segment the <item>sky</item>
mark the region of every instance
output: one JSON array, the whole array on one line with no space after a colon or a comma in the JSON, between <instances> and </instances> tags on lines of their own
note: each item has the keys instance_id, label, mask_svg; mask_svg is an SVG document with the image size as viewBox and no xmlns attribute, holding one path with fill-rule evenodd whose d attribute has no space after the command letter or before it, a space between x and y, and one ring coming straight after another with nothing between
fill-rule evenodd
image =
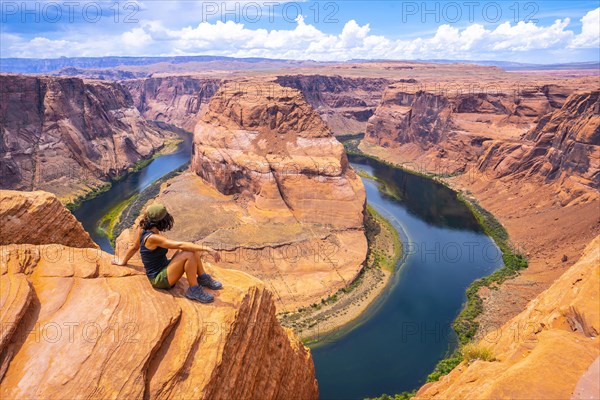
<instances>
[{"instance_id":1,"label":"sky","mask_svg":"<svg viewBox=\"0 0 600 400\"><path fill-rule=\"evenodd\" d=\"M210 55L328 61L342 61L354 59L399 59L498 60L531 63L600 61L600 1L403 1L399 0L375 1L232 1L128 0L92 1L78 0L50 1L0 0L0 57L50 58L65 57Z\"/></svg>"}]
</instances>

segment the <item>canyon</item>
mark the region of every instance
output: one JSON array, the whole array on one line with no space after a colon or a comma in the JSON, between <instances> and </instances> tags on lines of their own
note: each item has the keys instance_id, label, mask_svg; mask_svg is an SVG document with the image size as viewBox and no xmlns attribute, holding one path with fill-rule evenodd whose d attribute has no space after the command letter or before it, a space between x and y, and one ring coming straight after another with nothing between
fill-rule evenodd
<instances>
[{"instance_id":1,"label":"canyon","mask_svg":"<svg viewBox=\"0 0 600 400\"><path fill-rule=\"evenodd\" d=\"M508 83L500 94L455 94L447 96L390 88L371 120L365 138L360 145L361 150L409 169L434 175L492 212L508 230L514 246L529 257L529 267L517 279L507 281L500 290L483 293L486 304L482 322L487 329L497 328L524 308L526 304L557 278L570 264L560 260L576 260L590 241L600 232L598 187L600 180L598 158L600 147L598 108L598 90L589 90L598 84L584 77L548 85L537 82L538 91L523 91L525 97L515 96ZM422 134L433 127L436 135ZM502 88L500 80L494 88Z\"/></svg>"},{"instance_id":2,"label":"canyon","mask_svg":"<svg viewBox=\"0 0 600 400\"><path fill-rule=\"evenodd\" d=\"M175 398L199 387L198 398L282 398L289 397L316 398L319 394L309 353L290 331L280 327L274 315L309 306L350 285L360 275L368 249L363 226L365 191L335 135L365 133L357 150L412 171L430 175L495 215L508 231L514 250L528 256L529 267L497 287L480 289L483 311L478 317L477 346L489 348L496 361L465 361L437 382L427 384L417 392L417 398L569 398L598 355L598 279L600 219L600 94L597 77L559 72L510 73L493 66L407 62L369 62L320 66L300 65L278 70L159 71L142 76L132 67L101 82L78 78L1 75L2 97L0 108L2 189L45 190L55 193L2 191L2 283L2 316L14 329L2 333L0 370L3 397L21 397L33 393L57 398L59 384L74 397L77 389L92 396ZM101 252L73 217L60 205L123 174L138 161L152 156L174 135L150 121L159 121L195 133L190 169L162 184L156 201L165 204L177 222L168 237L217 246L224 256L219 265L208 265L211 272L231 284L231 290L219 297L213 314L181 297L186 284L180 283L172 297L150 289L137 258L130 268L111 266L109 255ZM132 322L151 334L142 347L104 341L101 351L80 340L81 353L70 354L64 336L52 345L36 343L29 333L37 322L84 320L83 313L92 313L102 328ZM50 353L58 354L66 375L42 375ZM30 228L44 221L57 228L53 236L39 236ZM84 298L90 290L107 313L88 309ZM108 364L120 384L110 383L104 374L86 376ZM128 229L117 240L117 252L123 252L130 244ZM534 327L517 339L506 333L514 326ZM100 77L101 71L66 71L71 74ZM73 256L53 263L52 251ZM150 299L150 309L135 308L141 298ZM547 366L568 363L561 375ZM200 357L210 360L208 367L198 365ZM131 352L131 359L110 355ZM49 164L61 167L49 174ZM72 357L77 367L66 367Z\"/></svg>"},{"instance_id":3,"label":"canyon","mask_svg":"<svg viewBox=\"0 0 600 400\"><path fill-rule=\"evenodd\" d=\"M85 81L78 78L38 77L7 75L0 75L0 164L3 189L32 190L45 190L54 193L65 203L105 186L110 180L123 176L136 162L150 157L165 144L165 140L175 136L146 122L134 106L130 93L121 84L109 82Z\"/></svg>"}]
</instances>

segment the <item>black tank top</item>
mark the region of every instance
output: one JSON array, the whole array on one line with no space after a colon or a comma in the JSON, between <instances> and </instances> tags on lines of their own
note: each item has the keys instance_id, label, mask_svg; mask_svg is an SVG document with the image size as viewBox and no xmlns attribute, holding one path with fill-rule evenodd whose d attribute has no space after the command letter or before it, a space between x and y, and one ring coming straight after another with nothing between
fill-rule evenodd
<instances>
[{"instance_id":1,"label":"black tank top","mask_svg":"<svg viewBox=\"0 0 600 400\"><path fill-rule=\"evenodd\" d=\"M153 278L157 276L159 272L169 264L169 260L166 256L168 249L159 247L153 250L148 249L145 245L146 239L154 233L151 231L144 230L140 238L140 250L141 258L145 268L148 277Z\"/></svg>"}]
</instances>

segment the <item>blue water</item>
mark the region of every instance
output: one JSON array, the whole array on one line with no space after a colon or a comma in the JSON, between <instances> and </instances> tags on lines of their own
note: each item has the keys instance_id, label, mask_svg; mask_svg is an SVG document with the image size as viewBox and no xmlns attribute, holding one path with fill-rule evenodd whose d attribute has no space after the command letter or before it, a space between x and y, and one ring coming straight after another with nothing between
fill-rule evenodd
<instances>
[{"instance_id":1,"label":"blue water","mask_svg":"<svg viewBox=\"0 0 600 400\"><path fill-rule=\"evenodd\" d=\"M82 224L85 229L96 243L106 252L113 253L114 250L109 240L102 232L98 230L98 225L101 218L109 212L111 208L125 200L147 188L151 183L188 162L191 156L192 139L191 135L182 135L183 141L178 146L176 152L169 154L160 156L151 161L148 166L135 173L128 175L122 180L114 183L109 190L90 200L85 202L77 209L72 212Z\"/></svg>"},{"instance_id":2,"label":"blue water","mask_svg":"<svg viewBox=\"0 0 600 400\"><path fill-rule=\"evenodd\" d=\"M466 299L465 290L475 279L488 275L502 265L501 253L490 238L485 236L468 208L458 200L451 190L431 180L408 174L372 160L352 157L353 166L377 177L382 183L363 178L369 204L388 219L401 233L405 253L392 280L391 286L381 299L370 307L362 323L343 336L313 348L312 352L322 399L360 399L378 396L384 393L392 394L415 389L422 385L439 360L456 347L456 335L450 327ZM394 197L384 196L378 187L383 184Z\"/></svg>"}]
</instances>

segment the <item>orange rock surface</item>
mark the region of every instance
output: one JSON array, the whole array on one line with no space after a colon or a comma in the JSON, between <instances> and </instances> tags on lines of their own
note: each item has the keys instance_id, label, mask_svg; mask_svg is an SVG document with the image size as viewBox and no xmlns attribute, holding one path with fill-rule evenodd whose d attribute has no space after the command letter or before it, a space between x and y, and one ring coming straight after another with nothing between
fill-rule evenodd
<instances>
[{"instance_id":1,"label":"orange rock surface","mask_svg":"<svg viewBox=\"0 0 600 400\"><path fill-rule=\"evenodd\" d=\"M237 89L231 84L222 87L211 100L208 113L204 115L197 125L195 130L192 169L200 176L224 194L239 194L246 192L254 196L255 211L259 214L278 214L278 219L330 225L335 228L362 228L365 193L361 180L350 167L342 145L336 140L320 117L304 99L299 91L274 84L264 91L250 94Z\"/></svg>"},{"instance_id":2,"label":"orange rock surface","mask_svg":"<svg viewBox=\"0 0 600 400\"><path fill-rule=\"evenodd\" d=\"M310 351L301 344L291 331L282 328L276 320L273 296L260 281L243 272L215 267L207 264L208 271L226 284L225 288L215 293L216 301L208 306L193 302L182 296L187 285L182 281L170 292L153 289L142 271L139 258L134 258L129 268L110 265L112 256L97 249L77 248L60 245L21 245L5 245L0 251L0 302L2 330L0 337L0 398L42 398L46 399L89 398L165 399L171 398L236 399L278 399L291 398L318 399L318 391Z\"/></svg>"},{"instance_id":3,"label":"orange rock surface","mask_svg":"<svg viewBox=\"0 0 600 400\"><path fill-rule=\"evenodd\" d=\"M62 205L55 195L44 191L26 192L7 190L0 190L0 245L25 243L34 244L60 244L72 247L87 248L96 248L97 246L92 240L79 221L66 209Z\"/></svg>"}]
</instances>

